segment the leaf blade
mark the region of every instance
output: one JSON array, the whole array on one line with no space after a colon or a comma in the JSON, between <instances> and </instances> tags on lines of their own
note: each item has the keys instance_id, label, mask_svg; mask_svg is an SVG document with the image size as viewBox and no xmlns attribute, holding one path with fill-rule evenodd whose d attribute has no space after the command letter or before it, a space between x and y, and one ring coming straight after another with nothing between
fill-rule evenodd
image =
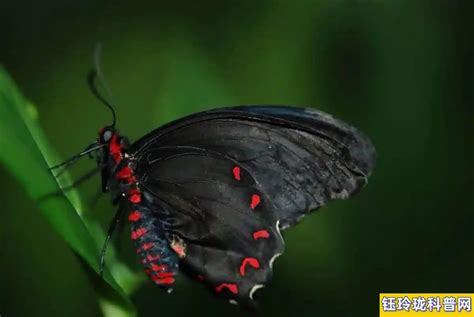
<instances>
[{"instance_id":1,"label":"leaf blade","mask_svg":"<svg viewBox=\"0 0 474 317\"><path fill-rule=\"evenodd\" d=\"M82 208L80 200L76 191L72 190L65 195L55 198L40 200L48 194L61 191L61 187L70 183L70 176L66 173L60 178L55 178L49 170L52 162L58 162L57 156L49 145L37 121L38 113L35 107L22 96L5 70L0 65L0 148L0 161L18 180L32 198L38 201L39 209L69 246L80 256L86 266L91 267L90 277L95 287L103 298L101 302L107 301L108 312L115 305L115 311L122 311L123 315L132 316L136 314L133 305L127 295L127 291L117 283L116 279L105 269L103 280L98 276L99 266L99 250L96 242L90 231L90 227L95 227L96 223L86 223L79 215Z\"/></svg>"}]
</instances>

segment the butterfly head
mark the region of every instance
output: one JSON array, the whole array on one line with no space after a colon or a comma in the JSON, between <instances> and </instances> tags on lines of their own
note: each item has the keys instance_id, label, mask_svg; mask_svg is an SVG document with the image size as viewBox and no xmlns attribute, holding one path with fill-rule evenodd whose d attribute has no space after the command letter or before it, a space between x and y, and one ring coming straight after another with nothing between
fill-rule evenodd
<instances>
[{"instance_id":1,"label":"butterfly head","mask_svg":"<svg viewBox=\"0 0 474 317\"><path fill-rule=\"evenodd\" d=\"M114 171L119 165L121 166L126 163L127 155L126 152L129 147L129 143L128 139L120 135L113 126L105 126L99 130L99 135L96 143L99 145L100 149L97 153L97 163L102 172L102 188L104 192L109 190L109 178L113 175Z\"/></svg>"},{"instance_id":2,"label":"butterfly head","mask_svg":"<svg viewBox=\"0 0 474 317\"><path fill-rule=\"evenodd\" d=\"M99 136L97 142L101 147L102 151L102 155L101 159L99 163L106 163L109 156L116 165L124 158L125 152L129 146L129 142L127 138L121 136L113 126L105 126L99 130Z\"/></svg>"},{"instance_id":3,"label":"butterfly head","mask_svg":"<svg viewBox=\"0 0 474 317\"><path fill-rule=\"evenodd\" d=\"M101 144L108 144L110 143L112 139L116 134L115 128L112 126L105 126L99 130L99 136L98 143Z\"/></svg>"}]
</instances>

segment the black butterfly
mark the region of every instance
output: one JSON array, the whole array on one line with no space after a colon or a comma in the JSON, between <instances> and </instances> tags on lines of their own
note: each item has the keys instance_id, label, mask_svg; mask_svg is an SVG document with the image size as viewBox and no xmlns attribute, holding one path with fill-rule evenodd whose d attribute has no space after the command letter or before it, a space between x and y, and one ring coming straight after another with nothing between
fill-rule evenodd
<instances>
[{"instance_id":1,"label":"black butterfly","mask_svg":"<svg viewBox=\"0 0 474 317\"><path fill-rule=\"evenodd\" d=\"M346 123L320 111L310 109L276 106L240 106L202 112L177 120L151 132L131 145L115 128L115 112L113 124L100 130L98 140L72 159L59 166L67 165L88 153L95 152L102 175L103 192L111 192L114 204L119 204L119 210L109 230L108 240L123 211L127 212L131 227L131 235L146 272L155 283L168 291L173 286L178 268L232 302L253 306L255 291L267 284L271 279L274 260L284 252L284 242L280 231L297 223L308 213L321 207L330 200L348 198L366 184L375 162L375 149L366 136ZM113 109L96 91L93 74L90 78L92 90L106 105ZM105 247L100 260L103 265Z\"/></svg>"}]
</instances>

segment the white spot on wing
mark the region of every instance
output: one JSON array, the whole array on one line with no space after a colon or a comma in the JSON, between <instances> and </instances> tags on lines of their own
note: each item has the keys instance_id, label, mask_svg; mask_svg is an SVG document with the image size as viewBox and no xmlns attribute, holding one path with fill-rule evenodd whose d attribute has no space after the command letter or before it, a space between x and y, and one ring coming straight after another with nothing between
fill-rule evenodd
<instances>
[{"instance_id":1,"label":"white spot on wing","mask_svg":"<svg viewBox=\"0 0 474 317\"><path fill-rule=\"evenodd\" d=\"M230 298L229 303L233 305L238 305L238 302L236 300L232 299L231 300Z\"/></svg>"},{"instance_id":2,"label":"white spot on wing","mask_svg":"<svg viewBox=\"0 0 474 317\"><path fill-rule=\"evenodd\" d=\"M277 258L283 254L281 253L277 253L270 259L269 263L270 269L273 270L273 264L276 258Z\"/></svg>"},{"instance_id":3,"label":"white spot on wing","mask_svg":"<svg viewBox=\"0 0 474 317\"><path fill-rule=\"evenodd\" d=\"M281 233L280 228L280 221L279 219L276 223L275 227L281 242L284 246L284 240ZM270 259L269 263L270 269L273 270L273 264L276 258L283 254L281 253L277 253Z\"/></svg>"},{"instance_id":4,"label":"white spot on wing","mask_svg":"<svg viewBox=\"0 0 474 317\"><path fill-rule=\"evenodd\" d=\"M342 191L338 193L332 192L330 194L331 199L346 199L350 196L348 191L345 189L342 190Z\"/></svg>"},{"instance_id":5,"label":"white spot on wing","mask_svg":"<svg viewBox=\"0 0 474 317\"><path fill-rule=\"evenodd\" d=\"M280 229L280 221L279 219L276 223L276 229L279 237L283 245L285 244Z\"/></svg>"},{"instance_id":6,"label":"white spot on wing","mask_svg":"<svg viewBox=\"0 0 474 317\"><path fill-rule=\"evenodd\" d=\"M254 296L253 298L255 292L260 289L264 287L264 285L262 284L258 284L256 285L250 290L249 295L250 299L254 300Z\"/></svg>"}]
</instances>

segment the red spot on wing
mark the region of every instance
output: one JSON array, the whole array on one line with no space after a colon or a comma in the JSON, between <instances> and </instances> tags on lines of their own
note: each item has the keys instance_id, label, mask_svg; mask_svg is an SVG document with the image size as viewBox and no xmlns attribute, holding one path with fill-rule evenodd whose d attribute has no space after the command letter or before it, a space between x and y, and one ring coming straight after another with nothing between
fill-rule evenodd
<instances>
[{"instance_id":1,"label":"red spot on wing","mask_svg":"<svg viewBox=\"0 0 474 317\"><path fill-rule=\"evenodd\" d=\"M186 254L185 252L185 248L181 245L174 245L174 246L172 245L171 247L176 254L181 258L184 258Z\"/></svg>"},{"instance_id":2,"label":"red spot on wing","mask_svg":"<svg viewBox=\"0 0 474 317\"><path fill-rule=\"evenodd\" d=\"M202 275L198 275L197 274L196 279L200 282L204 281L204 277Z\"/></svg>"},{"instance_id":3,"label":"red spot on wing","mask_svg":"<svg viewBox=\"0 0 474 317\"><path fill-rule=\"evenodd\" d=\"M240 168L239 166L235 166L232 171L233 171L233 173L234 179L240 181L241 179Z\"/></svg>"},{"instance_id":4,"label":"red spot on wing","mask_svg":"<svg viewBox=\"0 0 474 317\"><path fill-rule=\"evenodd\" d=\"M173 284L175 280L173 279L175 278L171 277L161 278L155 275L152 275L152 280L157 284L167 284L165 285Z\"/></svg>"},{"instance_id":5,"label":"red spot on wing","mask_svg":"<svg viewBox=\"0 0 474 317\"><path fill-rule=\"evenodd\" d=\"M251 198L251 202L250 206L253 211L259 204L260 204L261 200L260 196L257 194L253 194Z\"/></svg>"},{"instance_id":6,"label":"red spot on wing","mask_svg":"<svg viewBox=\"0 0 474 317\"><path fill-rule=\"evenodd\" d=\"M269 232L266 230L260 230L253 233L253 239L256 240L260 238L267 239L269 238Z\"/></svg>"},{"instance_id":7,"label":"red spot on wing","mask_svg":"<svg viewBox=\"0 0 474 317\"><path fill-rule=\"evenodd\" d=\"M249 258L244 258L240 267L240 269L239 271L241 276L244 276L245 274L246 266L249 265L255 269L258 269L260 266L260 264L258 260L257 259L248 257Z\"/></svg>"},{"instance_id":8,"label":"red spot on wing","mask_svg":"<svg viewBox=\"0 0 474 317\"><path fill-rule=\"evenodd\" d=\"M223 283L219 285L214 289L218 292L222 292L225 287L227 289L234 294L238 294L238 289L236 284L227 283Z\"/></svg>"},{"instance_id":9,"label":"red spot on wing","mask_svg":"<svg viewBox=\"0 0 474 317\"><path fill-rule=\"evenodd\" d=\"M136 188L132 188L129 192L129 198L128 196L129 201L135 204L137 204L141 202L141 196L140 191Z\"/></svg>"},{"instance_id":10,"label":"red spot on wing","mask_svg":"<svg viewBox=\"0 0 474 317\"><path fill-rule=\"evenodd\" d=\"M135 240L141 237L147 233L147 229L143 228L139 228L133 231L132 231L131 235L131 239L134 240Z\"/></svg>"},{"instance_id":11,"label":"red spot on wing","mask_svg":"<svg viewBox=\"0 0 474 317\"><path fill-rule=\"evenodd\" d=\"M141 215L138 211L134 210L136 211L132 211L129 216L128 219L130 222L134 222L138 221L141 217Z\"/></svg>"}]
</instances>

